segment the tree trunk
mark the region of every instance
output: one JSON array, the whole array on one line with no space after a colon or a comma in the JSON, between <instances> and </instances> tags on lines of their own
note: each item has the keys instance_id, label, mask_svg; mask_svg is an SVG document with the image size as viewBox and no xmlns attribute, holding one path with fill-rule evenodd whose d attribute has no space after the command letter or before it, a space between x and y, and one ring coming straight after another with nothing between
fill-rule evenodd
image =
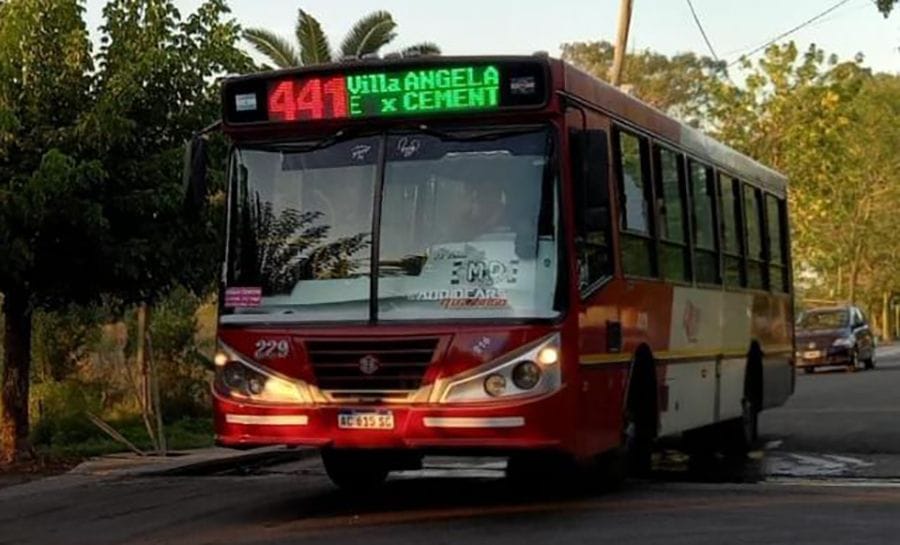
<instances>
[{"instance_id":1,"label":"tree trunk","mask_svg":"<svg viewBox=\"0 0 900 545\"><path fill-rule=\"evenodd\" d=\"M22 291L12 290L5 294L3 309L5 317L4 340L4 361L2 377L2 393L0 393L0 464L9 464L24 458L31 450L28 442L29 428L29 389L31 354L32 318L28 295Z\"/></svg>"},{"instance_id":2,"label":"tree trunk","mask_svg":"<svg viewBox=\"0 0 900 545\"><path fill-rule=\"evenodd\" d=\"M892 342L892 329L890 323L890 292L883 292L882 311L882 338L884 342Z\"/></svg>"}]
</instances>

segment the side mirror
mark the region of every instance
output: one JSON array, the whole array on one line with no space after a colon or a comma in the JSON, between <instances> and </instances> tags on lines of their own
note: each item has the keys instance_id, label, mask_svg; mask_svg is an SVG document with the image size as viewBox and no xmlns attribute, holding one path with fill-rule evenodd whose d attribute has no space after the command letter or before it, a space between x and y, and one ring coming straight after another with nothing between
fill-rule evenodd
<instances>
[{"instance_id":1,"label":"side mirror","mask_svg":"<svg viewBox=\"0 0 900 545\"><path fill-rule=\"evenodd\" d=\"M202 210L205 205L208 191L208 158L207 141L203 136L195 135L185 144L183 182L185 211L189 214L195 214Z\"/></svg>"},{"instance_id":2,"label":"side mirror","mask_svg":"<svg viewBox=\"0 0 900 545\"><path fill-rule=\"evenodd\" d=\"M608 141L606 132L598 129L589 129L585 130L571 130L570 141L574 186L576 193L576 225L580 236L590 232L605 231L609 228L609 178Z\"/></svg>"}]
</instances>

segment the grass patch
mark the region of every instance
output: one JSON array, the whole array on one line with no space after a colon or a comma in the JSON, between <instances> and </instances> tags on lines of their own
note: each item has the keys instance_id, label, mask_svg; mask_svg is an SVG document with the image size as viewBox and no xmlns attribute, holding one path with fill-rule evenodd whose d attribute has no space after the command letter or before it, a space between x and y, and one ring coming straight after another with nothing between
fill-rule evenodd
<instances>
[{"instance_id":1,"label":"grass patch","mask_svg":"<svg viewBox=\"0 0 900 545\"><path fill-rule=\"evenodd\" d=\"M89 422L78 424L77 429L60 430L41 437L39 428L35 444L36 452L43 458L53 460L75 460L122 452L129 452L128 448L112 439ZM186 418L173 422L165 427L168 450L173 451L211 447L214 442L212 418ZM126 438L142 450L149 452L153 447L142 421L138 418L107 422Z\"/></svg>"}]
</instances>

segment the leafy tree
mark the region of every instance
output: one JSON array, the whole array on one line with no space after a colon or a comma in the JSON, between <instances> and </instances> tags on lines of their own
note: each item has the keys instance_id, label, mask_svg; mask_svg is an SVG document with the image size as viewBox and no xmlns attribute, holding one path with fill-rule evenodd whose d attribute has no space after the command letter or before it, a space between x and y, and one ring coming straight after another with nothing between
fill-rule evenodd
<instances>
[{"instance_id":1,"label":"leafy tree","mask_svg":"<svg viewBox=\"0 0 900 545\"><path fill-rule=\"evenodd\" d=\"M897 260L887 259L900 242L894 211L900 203L900 188L893 182L898 166L898 100L896 76L874 76L859 64L860 59L845 63L813 46L801 54L793 43L768 47L765 56L754 64L744 60L744 68L748 74L742 86L720 85L713 111L717 135L728 144L787 174L791 181L791 207L795 269L808 272L814 280L807 287L811 294L872 303L882 287L897 283Z\"/></svg>"},{"instance_id":2,"label":"leafy tree","mask_svg":"<svg viewBox=\"0 0 900 545\"><path fill-rule=\"evenodd\" d=\"M218 227L222 206L211 206L199 222L189 223L182 219L181 146L192 132L218 118L219 106L217 75L250 69L252 61L236 47L241 33L222 0L209 0L183 20L170 0L112 0L104 10L105 20L98 65L95 71L79 0L10 0L0 6L0 256L0 280L5 318L3 389L0 417L0 463L12 461L28 450L28 401L33 313L97 299L104 292L124 302L152 301L181 283L199 292L211 285L218 256ZM213 150L221 159L225 144L214 142Z\"/></svg>"},{"instance_id":3,"label":"leafy tree","mask_svg":"<svg viewBox=\"0 0 900 545\"><path fill-rule=\"evenodd\" d=\"M104 316L99 307L92 305L81 306L70 305L54 311L38 310L33 317L33 340L32 344L34 373L33 380L58 382L75 375L79 364L84 361L89 351L99 343L102 333L100 322Z\"/></svg>"},{"instance_id":4,"label":"leafy tree","mask_svg":"<svg viewBox=\"0 0 900 545\"><path fill-rule=\"evenodd\" d=\"M223 19L229 12L223 0L209 0L183 21L171 0L111 0L105 8L94 105L78 126L90 154L102 158L109 180L106 186L105 212L111 223L110 261L117 266L100 272L106 290L124 301L150 301L180 284L199 292L211 284L218 253L222 206L211 207L200 221L187 222L183 216L182 159L183 143L192 133L218 119L221 105L216 77L250 70L252 63L236 46L241 33L236 21ZM216 140L211 163L216 166L223 164L224 143ZM221 170L216 170L214 189L224 188Z\"/></svg>"},{"instance_id":5,"label":"leafy tree","mask_svg":"<svg viewBox=\"0 0 900 545\"><path fill-rule=\"evenodd\" d=\"M5 333L0 422L0 463L10 462L28 450L28 397L31 357L32 317L35 307L54 308L68 301L89 298L94 290L91 273L102 256L102 247L110 232L98 201L105 176L99 162L78 160L73 154L77 151L74 125L89 100L91 63L89 39L82 18L82 8L76 0L12 0L0 5L0 256L0 290L4 295Z\"/></svg>"},{"instance_id":6,"label":"leafy tree","mask_svg":"<svg viewBox=\"0 0 900 545\"><path fill-rule=\"evenodd\" d=\"M265 56L278 68L285 68L334 62L343 58L358 58L375 53L395 39L397 25L389 12L376 10L357 21L342 42L338 51L333 52L318 20L306 11L299 9L295 31L296 45L264 28L249 28L244 33L244 37L257 51ZM441 54L438 46L428 41L408 47L398 53L403 56L418 54Z\"/></svg>"},{"instance_id":7,"label":"leafy tree","mask_svg":"<svg viewBox=\"0 0 900 545\"><path fill-rule=\"evenodd\" d=\"M664 111L697 126L706 114L717 83L727 76L726 63L692 53L682 53L670 57L647 49L635 54L626 54L622 80L636 97ZM563 58L595 76L606 80L613 61L614 45L606 41L566 43L562 45Z\"/></svg>"},{"instance_id":8,"label":"leafy tree","mask_svg":"<svg viewBox=\"0 0 900 545\"><path fill-rule=\"evenodd\" d=\"M890 14L892 10L899 0L876 0L876 5L879 11L886 17Z\"/></svg>"}]
</instances>

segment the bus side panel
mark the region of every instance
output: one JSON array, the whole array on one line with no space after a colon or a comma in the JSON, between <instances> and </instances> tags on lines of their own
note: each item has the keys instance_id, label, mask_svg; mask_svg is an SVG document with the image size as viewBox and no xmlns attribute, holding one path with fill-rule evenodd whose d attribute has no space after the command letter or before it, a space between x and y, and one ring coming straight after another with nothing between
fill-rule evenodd
<instances>
[{"instance_id":1,"label":"bus side panel","mask_svg":"<svg viewBox=\"0 0 900 545\"><path fill-rule=\"evenodd\" d=\"M756 295L754 301L754 337L760 340L764 356L763 363L763 409L782 405L792 393L794 376L793 362L793 318L791 301L789 295Z\"/></svg>"},{"instance_id":2,"label":"bus side panel","mask_svg":"<svg viewBox=\"0 0 900 545\"><path fill-rule=\"evenodd\" d=\"M794 378L794 369L791 358L787 356L764 358L763 375L763 408L770 408L779 406L784 404L792 393L792 382Z\"/></svg>"},{"instance_id":3,"label":"bus side panel","mask_svg":"<svg viewBox=\"0 0 900 545\"><path fill-rule=\"evenodd\" d=\"M583 303L579 319L582 386L580 407L579 444L583 452L600 452L618 446L621 441L623 412L630 366L634 353L640 345L648 345L653 353L663 352L668 348L672 294L672 286L657 282L614 279ZM610 346L612 326L621 329L621 347ZM658 386L664 386L669 369L664 365L657 365ZM658 392L662 405L665 398L664 387Z\"/></svg>"}]
</instances>

